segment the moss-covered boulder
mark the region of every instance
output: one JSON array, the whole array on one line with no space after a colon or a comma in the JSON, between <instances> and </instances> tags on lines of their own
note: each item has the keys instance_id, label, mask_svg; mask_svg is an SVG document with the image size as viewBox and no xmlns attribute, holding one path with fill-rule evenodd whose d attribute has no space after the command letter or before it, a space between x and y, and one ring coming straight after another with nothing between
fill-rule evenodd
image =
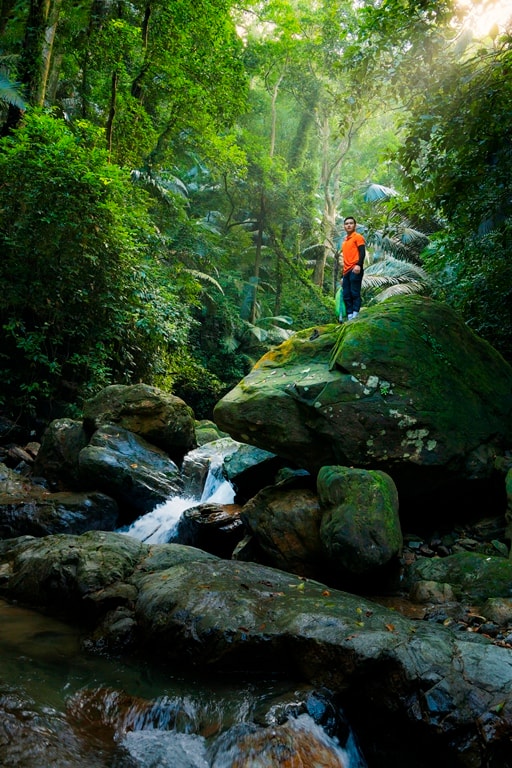
<instances>
[{"instance_id":1,"label":"moss-covered boulder","mask_svg":"<svg viewBox=\"0 0 512 768\"><path fill-rule=\"evenodd\" d=\"M341 569L362 574L385 565L400 553L403 541L398 512L398 495L392 479L383 472L362 470L334 466L321 468L318 477L318 489L320 500L325 509L320 528L320 535L330 571L335 573Z\"/></svg>"},{"instance_id":2,"label":"moss-covered boulder","mask_svg":"<svg viewBox=\"0 0 512 768\"><path fill-rule=\"evenodd\" d=\"M484 479L492 475L495 456L512 443L512 367L487 343L474 334L448 306L421 296L396 297L363 310L357 319L341 326L330 325L298 333L265 355L250 373L217 404L214 413L215 422L235 439L261 447L316 473L324 465L341 465L383 470L390 474L402 492L417 495L449 480Z\"/></svg>"}]
</instances>

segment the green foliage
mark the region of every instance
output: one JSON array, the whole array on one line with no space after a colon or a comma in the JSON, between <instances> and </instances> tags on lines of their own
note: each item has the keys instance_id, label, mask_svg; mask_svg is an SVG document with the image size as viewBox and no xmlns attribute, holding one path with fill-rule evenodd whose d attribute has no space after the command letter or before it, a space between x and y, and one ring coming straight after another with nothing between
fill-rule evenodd
<instances>
[{"instance_id":1,"label":"green foliage","mask_svg":"<svg viewBox=\"0 0 512 768\"><path fill-rule=\"evenodd\" d=\"M418 95L412 115L407 125L408 137L399 154L410 190L410 206L413 212L427 212L441 220L445 231L436 235L433 246L425 255L425 267L441 279L440 295L457 308L472 327L511 360L512 356L510 301L511 270L510 261L512 214L512 155L509 132L512 97L510 73L512 65L512 38L506 37L489 48L468 49L462 60L453 53L450 65L434 72L429 93Z\"/></svg>"},{"instance_id":2,"label":"green foliage","mask_svg":"<svg viewBox=\"0 0 512 768\"><path fill-rule=\"evenodd\" d=\"M312 4L301 0L271 0L234 8L231 0L135 0L130 3L62 0L44 99L54 113L25 115L18 129L0 143L1 348L0 402L25 406L56 398L77 403L106 383L144 380L172 389L192 405L198 417L209 417L217 398L244 376L253 362L288 332L333 321L337 222L351 213L363 224L370 256L364 284L365 304L399 292L430 291L457 307L470 325L510 356L510 234L512 159L510 148L510 38L495 39L492 49L465 48L452 19L452 1L378 0L357 4L344 0ZM1 114L23 109L14 80L30 98L30 85L44 80L35 54L32 73L22 53L31 34L32 55L45 38L42 18L27 24L29 4L19 1L3 19L7 81L0 79ZM236 35L235 20L247 28L243 40Z\"/></svg>"},{"instance_id":3,"label":"green foliage","mask_svg":"<svg viewBox=\"0 0 512 768\"><path fill-rule=\"evenodd\" d=\"M28 114L23 126L0 143L0 175L4 182L0 188L0 276L3 288L0 300L0 320L4 374L0 386L0 399L9 407L26 406L46 397L76 401L108 383L143 379L150 382L158 372L161 347L171 345L184 346L191 320L177 283L150 256L151 229L145 196L131 184L128 175L107 161L105 150L97 148L97 135L83 123L77 133L48 114Z\"/></svg>"},{"instance_id":4,"label":"green foliage","mask_svg":"<svg viewBox=\"0 0 512 768\"><path fill-rule=\"evenodd\" d=\"M452 305L464 318L469 326L499 351L512 364L512 263L510 257L510 248L506 245L512 235L508 224L482 236L468 234L465 238L458 233L441 233L432 239L431 245L424 254L425 269L436 278L434 296Z\"/></svg>"}]
</instances>

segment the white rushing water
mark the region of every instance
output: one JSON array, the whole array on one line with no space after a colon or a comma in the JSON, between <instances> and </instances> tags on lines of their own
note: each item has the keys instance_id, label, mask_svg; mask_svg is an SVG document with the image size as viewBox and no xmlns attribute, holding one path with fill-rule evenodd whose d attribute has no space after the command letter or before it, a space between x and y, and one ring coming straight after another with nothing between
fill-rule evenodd
<instances>
[{"instance_id":1,"label":"white rushing water","mask_svg":"<svg viewBox=\"0 0 512 768\"><path fill-rule=\"evenodd\" d=\"M346 746L342 748L337 740L328 736L313 720L309 715L304 714L289 720L281 738L277 737L280 729L249 728L245 733L243 728L236 728L220 736L220 743L216 744L216 738L211 744L202 736L167 731L141 730L127 733L121 743L141 768L152 768L156 766L163 768L230 768L241 765L250 765L259 768L270 768L282 763L277 756L287 755L289 761L292 756L289 752L291 746L303 751L302 757L306 757L308 740L314 741L313 756L317 755L321 761L317 765L329 765L333 768L366 768L366 763L351 734ZM304 764L300 756L293 765ZM266 729L269 735L260 740Z\"/></svg>"},{"instance_id":2,"label":"white rushing water","mask_svg":"<svg viewBox=\"0 0 512 768\"><path fill-rule=\"evenodd\" d=\"M130 525L124 527L118 531L148 543L168 543L175 533L182 514L188 509L203 503L231 504L234 500L235 492L232 486L223 476L222 466L226 453L222 451L202 458L208 468L201 494L186 493L180 496L173 496L150 512L140 517ZM189 459L189 464L194 464L194 458ZM201 456L200 449L196 453Z\"/></svg>"}]
</instances>

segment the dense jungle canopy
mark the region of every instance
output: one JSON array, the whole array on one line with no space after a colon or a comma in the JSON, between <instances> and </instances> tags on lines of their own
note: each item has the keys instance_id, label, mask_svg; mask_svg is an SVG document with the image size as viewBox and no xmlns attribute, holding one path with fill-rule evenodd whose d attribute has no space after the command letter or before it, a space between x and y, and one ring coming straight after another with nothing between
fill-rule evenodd
<instances>
[{"instance_id":1,"label":"dense jungle canopy","mask_svg":"<svg viewBox=\"0 0 512 768\"><path fill-rule=\"evenodd\" d=\"M234 0L0 0L0 334L0 412L17 419L22 413L73 414L86 398L107 384L143 382L171 390L191 404L198 418L209 417L213 404L246 373L256 358L292 331L334 320L334 291L339 275L336 265L344 215L354 215L369 245L362 300L367 306L398 292L422 292L453 305L468 325L512 361L512 139L512 27L504 0L275 0L241 3Z\"/></svg>"}]
</instances>

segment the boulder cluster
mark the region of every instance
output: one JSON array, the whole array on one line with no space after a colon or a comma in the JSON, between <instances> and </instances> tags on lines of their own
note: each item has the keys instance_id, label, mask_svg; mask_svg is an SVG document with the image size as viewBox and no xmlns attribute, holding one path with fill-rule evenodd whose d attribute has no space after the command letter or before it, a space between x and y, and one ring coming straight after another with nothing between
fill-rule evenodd
<instances>
[{"instance_id":1,"label":"boulder cluster","mask_svg":"<svg viewBox=\"0 0 512 768\"><path fill-rule=\"evenodd\" d=\"M512 561L509 556L512 514L512 369L490 346L476 336L444 305L419 297L401 297L364 310L354 322L301 331L265 355L246 378L216 405L213 422L196 422L190 408L179 398L146 385L108 387L85 404L81 420L57 419L49 425L39 446L8 446L0 472L0 597L87 618L86 647L108 653L161 654L166 661L220 669L247 667L287 672L342 696L354 722L364 731L369 707L386 722L390 711L427 743L434 733L464 766L502 765L512 734ZM118 531L183 492L193 497L172 537L165 543L150 544ZM227 505L200 500L213 458L221 453L223 477L234 486L234 503Z\"/></svg>"}]
</instances>

